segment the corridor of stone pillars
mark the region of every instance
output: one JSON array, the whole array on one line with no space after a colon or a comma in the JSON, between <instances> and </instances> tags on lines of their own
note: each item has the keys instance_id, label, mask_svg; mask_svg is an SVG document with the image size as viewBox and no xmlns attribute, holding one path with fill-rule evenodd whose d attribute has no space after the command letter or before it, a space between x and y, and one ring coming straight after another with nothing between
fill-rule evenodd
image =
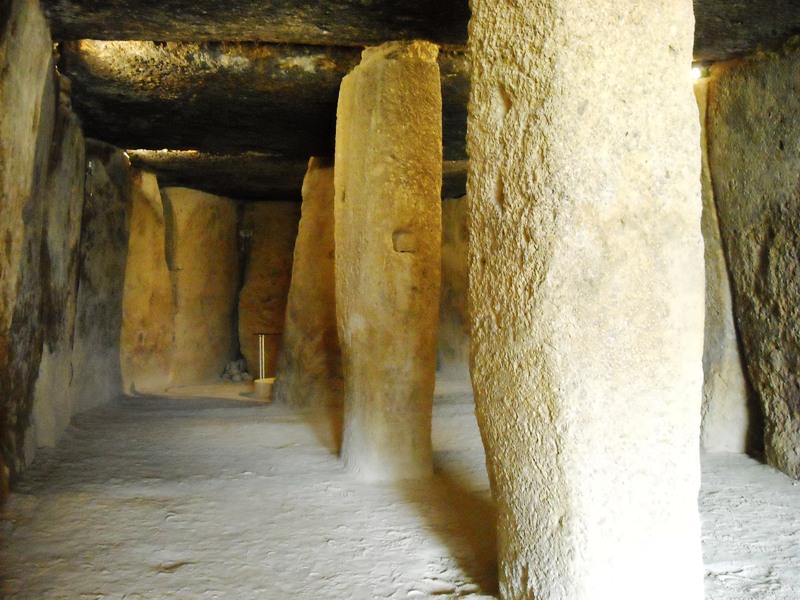
<instances>
[{"instance_id":1,"label":"corridor of stone pillars","mask_svg":"<svg viewBox=\"0 0 800 600\"><path fill-rule=\"evenodd\" d=\"M0 596L12 598L633 598L793 599L800 596L800 312L798 78L800 10L787 2L755 3L543 0L408 2L401 8L365 2L154 2L63 0L10 0L0 10L0 226L5 250L0 257Z\"/></svg>"}]
</instances>

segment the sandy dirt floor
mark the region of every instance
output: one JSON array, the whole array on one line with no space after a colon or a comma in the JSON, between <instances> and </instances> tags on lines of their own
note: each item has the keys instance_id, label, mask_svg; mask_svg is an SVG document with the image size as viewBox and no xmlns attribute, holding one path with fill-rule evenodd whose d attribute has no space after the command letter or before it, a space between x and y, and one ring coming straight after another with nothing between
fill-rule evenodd
<instances>
[{"instance_id":1,"label":"sandy dirt floor","mask_svg":"<svg viewBox=\"0 0 800 600\"><path fill-rule=\"evenodd\" d=\"M127 398L77 417L56 450L44 450L14 492L0 521L0 598L217 598L252 599L491 598L497 591L492 509L480 439L470 403L440 403L435 410L434 441L437 476L430 482L398 485L364 485L349 478L334 454L339 434L336 415L297 415L283 407L228 400ZM708 599L800 599L800 486L746 457L731 455L704 456L704 484L700 501L703 517Z\"/></svg>"}]
</instances>

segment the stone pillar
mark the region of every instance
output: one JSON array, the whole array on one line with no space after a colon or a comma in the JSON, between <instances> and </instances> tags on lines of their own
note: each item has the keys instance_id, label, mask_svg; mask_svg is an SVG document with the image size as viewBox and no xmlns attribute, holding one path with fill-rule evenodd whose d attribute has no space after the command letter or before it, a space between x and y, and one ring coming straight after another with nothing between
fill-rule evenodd
<instances>
[{"instance_id":1,"label":"stone pillar","mask_svg":"<svg viewBox=\"0 0 800 600\"><path fill-rule=\"evenodd\" d=\"M795 479L800 479L800 195L800 100L795 89L800 73L800 49L796 40L778 52L762 53L751 59L713 66L709 92L709 156L721 231L732 279L737 322L741 333L749 376L764 411L765 454L769 463Z\"/></svg>"},{"instance_id":2,"label":"stone pillar","mask_svg":"<svg viewBox=\"0 0 800 600\"><path fill-rule=\"evenodd\" d=\"M469 43L472 65L469 130L471 376L498 517L500 585L502 598L597 599L702 599L704 593L697 496L700 482L699 437L703 339L703 246L700 229L700 134L690 72L693 42L692 1L659 2L560 0L474 0Z\"/></svg>"},{"instance_id":3,"label":"stone pillar","mask_svg":"<svg viewBox=\"0 0 800 600\"><path fill-rule=\"evenodd\" d=\"M341 404L342 381L341 354L338 339L335 304L334 258L334 170L332 160L312 158L309 163L302 190L302 212L296 239L282 346L280 351L276 378L272 393L273 401L284 402L297 406L324 406Z\"/></svg>"},{"instance_id":4,"label":"stone pillar","mask_svg":"<svg viewBox=\"0 0 800 600\"><path fill-rule=\"evenodd\" d=\"M348 469L365 479L391 479L424 476L432 473L431 416L435 375L437 326L440 284L441 194L441 90L436 47L426 42L392 43L364 50L361 64L342 81L337 117L335 191L336 289L337 316L343 363L345 408L342 458Z\"/></svg>"}]
</instances>

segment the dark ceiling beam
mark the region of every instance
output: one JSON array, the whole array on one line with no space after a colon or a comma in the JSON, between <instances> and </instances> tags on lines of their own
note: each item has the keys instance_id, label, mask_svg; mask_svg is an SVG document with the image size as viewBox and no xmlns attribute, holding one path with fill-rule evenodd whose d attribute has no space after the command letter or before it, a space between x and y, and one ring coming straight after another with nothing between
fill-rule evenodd
<instances>
[{"instance_id":1,"label":"dark ceiling beam","mask_svg":"<svg viewBox=\"0 0 800 600\"><path fill-rule=\"evenodd\" d=\"M694 54L697 61L710 63L746 55L760 49L771 49L779 46L789 38L800 33L800 2L793 0L694 0L696 23Z\"/></svg>"},{"instance_id":2,"label":"dark ceiling beam","mask_svg":"<svg viewBox=\"0 0 800 600\"><path fill-rule=\"evenodd\" d=\"M205 41L242 40L284 43L353 46L375 45L386 41L402 39L426 39L450 48L464 48L466 41L469 15L468 0L407 0L400 2L385 0L240 0L232 3L215 0L43 0L51 23L54 39L62 41L80 39ZM709 62L747 54L759 48L773 47L800 31L800 2L789 0L694 0L696 20L695 45L695 60Z\"/></svg>"},{"instance_id":3,"label":"dark ceiling beam","mask_svg":"<svg viewBox=\"0 0 800 600\"><path fill-rule=\"evenodd\" d=\"M61 41L78 39L203 41L240 40L283 43L362 46L379 44L385 41L408 39L426 39L444 46L463 46L469 15L468 0L254 0L222 1L216 0L43 0L54 38Z\"/></svg>"},{"instance_id":4,"label":"dark ceiling beam","mask_svg":"<svg viewBox=\"0 0 800 600\"><path fill-rule=\"evenodd\" d=\"M282 200L300 201L302 182L307 169L307 160L277 159L273 156L256 153L246 153L230 155L180 151L127 150L130 160L134 167L153 172L157 175L160 187L178 186L188 187L241 200L257 201ZM442 198L460 197L466 194L467 161L444 161L443 166Z\"/></svg>"},{"instance_id":5,"label":"dark ceiling beam","mask_svg":"<svg viewBox=\"0 0 800 600\"><path fill-rule=\"evenodd\" d=\"M306 160L310 156L332 156L336 109L340 81L360 60L361 50L355 48L242 43L110 42L85 40L60 44L59 70L72 81L72 107L81 118L86 134L123 148L189 150L227 154L257 152L277 157ZM461 53L443 51L439 57L442 75L444 148L445 160L466 159L465 145L469 81L466 57Z\"/></svg>"}]
</instances>

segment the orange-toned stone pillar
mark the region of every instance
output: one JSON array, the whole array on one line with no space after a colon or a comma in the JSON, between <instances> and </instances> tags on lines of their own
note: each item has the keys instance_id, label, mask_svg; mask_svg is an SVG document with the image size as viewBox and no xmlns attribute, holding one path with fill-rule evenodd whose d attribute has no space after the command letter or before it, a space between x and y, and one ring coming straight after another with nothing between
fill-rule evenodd
<instances>
[{"instance_id":1,"label":"orange-toned stone pillar","mask_svg":"<svg viewBox=\"0 0 800 600\"><path fill-rule=\"evenodd\" d=\"M335 189L335 263L337 318L342 351L345 408L342 458L348 469L364 479L381 480L426 476L432 474L431 417L436 361L436 339L440 286L441 194L442 149L440 76L437 61L438 47L425 42L391 43L365 50L361 64L342 81L337 117Z\"/></svg>"}]
</instances>

